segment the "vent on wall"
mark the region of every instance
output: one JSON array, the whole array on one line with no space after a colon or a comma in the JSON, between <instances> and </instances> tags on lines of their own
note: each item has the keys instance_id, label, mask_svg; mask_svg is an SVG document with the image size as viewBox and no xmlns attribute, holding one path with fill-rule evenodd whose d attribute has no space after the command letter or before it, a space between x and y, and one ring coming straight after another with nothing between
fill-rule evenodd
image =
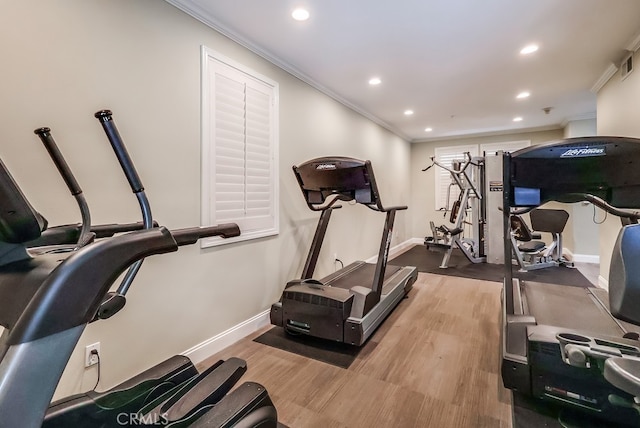
<instances>
[{"instance_id":1,"label":"vent on wall","mask_svg":"<svg viewBox=\"0 0 640 428\"><path fill-rule=\"evenodd\" d=\"M621 79L624 80L633 70L633 52L630 52L624 59L621 64L620 68L621 72Z\"/></svg>"}]
</instances>

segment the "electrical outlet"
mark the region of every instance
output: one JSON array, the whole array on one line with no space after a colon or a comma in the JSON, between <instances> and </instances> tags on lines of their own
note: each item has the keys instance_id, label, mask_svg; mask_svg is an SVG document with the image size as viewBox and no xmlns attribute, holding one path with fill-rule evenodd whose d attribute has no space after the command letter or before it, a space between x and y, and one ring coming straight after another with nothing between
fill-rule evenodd
<instances>
[{"instance_id":1,"label":"electrical outlet","mask_svg":"<svg viewBox=\"0 0 640 428\"><path fill-rule=\"evenodd\" d=\"M89 345L85 347L85 368L99 363L99 359L98 355L96 355L100 353L100 342L96 342L96 343ZM97 354L92 352L94 351L98 353Z\"/></svg>"},{"instance_id":2,"label":"electrical outlet","mask_svg":"<svg viewBox=\"0 0 640 428\"><path fill-rule=\"evenodd\" d=\"M339 260L338 255L337 253L334 253L334 262L337 260Z\"/></svg>"}]
</instances>

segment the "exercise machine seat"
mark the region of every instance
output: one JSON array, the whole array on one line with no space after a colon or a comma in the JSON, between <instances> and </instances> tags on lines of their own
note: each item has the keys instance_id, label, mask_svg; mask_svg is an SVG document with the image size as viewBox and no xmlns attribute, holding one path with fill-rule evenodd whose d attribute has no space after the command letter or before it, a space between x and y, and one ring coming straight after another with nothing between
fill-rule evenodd
<instances>
[{"instance_id":1,"label":"exercise machine seat","mask_svg":"<svg viewBox=\"0 0 640 428\"><path fill-rule=\"evenodd\" d=\"M519 250L524 253L535 253L540 251L545 248L546 244L544 242L536 240L542 238L539 233L532 232L524 221L520 215L512 215L510 218L511 229L513 230L515 239L523 243L517 246Z\"/></svg>"}]
</instances>

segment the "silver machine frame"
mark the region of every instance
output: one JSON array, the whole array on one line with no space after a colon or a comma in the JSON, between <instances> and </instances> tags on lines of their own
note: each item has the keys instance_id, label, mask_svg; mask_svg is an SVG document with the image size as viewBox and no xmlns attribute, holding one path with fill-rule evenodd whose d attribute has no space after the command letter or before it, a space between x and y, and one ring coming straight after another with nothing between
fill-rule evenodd
<instances>
[{"instance_id":1,"label":"silver machine frame","mask_svg":"<svg viewBox=\"0 0 640 428\"><path fill-rule=\"evenodd\" d=\"M459 248L471 263L485 263L486 259L484 242L485 232L485 206L482 193L484 174L484 157L472 157L469 152L465 152L465 160L455 162L452 167L445 165L431 157L432 164L422 171L426 171L435 166L442 168L450 174L451 182L447 191L447 205L444 210L449 210L448 204L451 186L458 186L461 193L459 198L460 203L452 230L445 226L437 226L431 221L430 225L433 236L425 238L425 244L427 248L445 252L439 268L448 268L452 253L455 248ZM464 237L464 227L470 225L472 230L472 237L468 238ZM471 222L466 219L470 213Z\"/></svg>"}]
</instances>

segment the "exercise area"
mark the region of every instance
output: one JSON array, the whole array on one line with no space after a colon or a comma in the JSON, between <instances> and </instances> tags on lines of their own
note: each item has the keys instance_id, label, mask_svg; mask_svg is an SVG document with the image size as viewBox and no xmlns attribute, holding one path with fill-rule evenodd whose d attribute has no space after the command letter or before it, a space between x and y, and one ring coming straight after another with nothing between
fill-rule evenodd
<instances>
[{"instance_id":1,"label":"exercise area","mask_svg":"<svg viewBox=\"0 0 640 428\"><path fill-rule=\"evenodd\" d=\"M52 1L24 0L4 3L1 15L0 144L0 428L639 428L640 420L640 75L640 1L634 0L488 1L304 2L169 0Z\"/></svg>"}]
</instances>

